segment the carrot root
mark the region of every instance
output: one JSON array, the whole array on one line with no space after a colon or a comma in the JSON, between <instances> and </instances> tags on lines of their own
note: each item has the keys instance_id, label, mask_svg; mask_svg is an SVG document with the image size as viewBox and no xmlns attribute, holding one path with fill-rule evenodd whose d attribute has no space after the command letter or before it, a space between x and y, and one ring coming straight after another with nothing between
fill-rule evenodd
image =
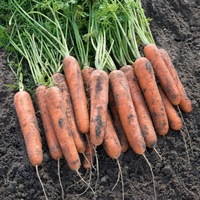
<instances>
[{"instance_id":1,"label":"carrot root","mask_svg":"<svg viewBox=\"0 0 200 200\"><path fill-rule=\"evenodd\" d=\"M147 147L151 148L155 147L155 146L157 142L157 136L155 132L151 118L144 98L137 79L134 71L133 67L129 65L128 65L121 67L120 70L123 71L126 76L129 86L132 99L136 112L141 130L145 140L146 144Z\"/></svg>"},{"instance_id":2,"label":"carrot root","mask_svg":"<svg viewBox=\"0 0 200 200\"><path fill-rule=\"evenodd\" d=\"M134 64L134 69L144 96L150 112L153 122L156 133L160 135L166 135L168 131L169 127L168 121L164 106L160 95L159 92L156 82L153 69L151 63L147 58L143 57L141 57L136 60Z\"/></svg>"},{"instance_id":3,"label":"carrot root","mask_svg":"<svg viewBox=\"0 0 200 200\"><path fill-rule=\"evenodd\" d=\"M87 101L84 86L83 79L81 74L81 70L79 65L77 61L74 57L70 56L66 56L64 59L63 63L63 67L65 75L69 89L71 95L73 107L77 125L78 128L81 133L87 133L89 129L89 117L87 105Z\"/></svg>"},{"instance_id":4,"label":"carrot root","mask_svg":"<svg viewBox=\"0 0 200 200\"><path fill-rule=\"evenodd\" d=\"M113 92L116 105L118 113L127 138L130 146L136 154L141 155L145 152L146 148L146 145L143 137L141 131L133 103L132 101L130 92L127 80L125 75L122 71L118 70L114 70L109 74L110 85Z\"/></svg>"},{"instance_id":5,"label":"carrot root","mask_svg":"<svg viewBox=\"0 0 200 200\"><path fill-rule=\"evenodd\" d=\"M144 47L144 53L146 58L150 60L154 69L155 73L158 78L160 82L161 86L165 93L168 98L173 105L178 105L180 102L180 94L176 85L173 78L172 77L163 60L160 55L158 48L153 44L149 44Z\"/></svg>"},{"instance_id":6,"label":"carrot root","mask_svg":"<svg viewBox=\"0 0 200 200\"><path fill-rule=\"evenodd\" d=\"M90 84L90 136L91 142L94 146L98 146L102 144L104 138L106 126L108 99L108 87L109 89L108 82L108 77L107 73L102 70L96 70L91 73L89 86Z\"/></svg>"},{"instance_id":7,"label":"carrot root","mask_svg":"<svg viewBox=\"0 0 200 200\"><path fill-rule=\"evenodd\" d=\"M179 77L177 72L174 67L170 57L166 50L162 49L159 49L160 54L168 69L170 73L174 80L175 84L176 84L180 94L180 100L179 107L180 107L182 111L189 113L192 111L192 103L188 96L187 95L183 85Z\"/></svg>"},{"instance_id":8,"label":"carrot root","mask_svg":"<svg viewBox=\"0 0 200 200\"><path fill-rule=\"evenodd\" d=\"M56 87L52 87L47 89L46 96L47 105L50 115L57 137L62 150L64 156L70 168L71 169L77 171L80 167L80 160L70 129L68 122L67 124L67 119L64 111L64 105L63 101L62 94L59 88Z\"/></svg>"},{"instance_id":9,"label":"carrot root","mask_svg":"<svg viewBox=\"0 0 200 200\"><path fill-rule=\"evenodd\" d=\"M33 105L32 100L28 92L22 91L20 91L15 94L14 99L14 104L18 118L21 129L24 139L28 156L30 163L34 166L39 165L42 163L43 157L42 146L41 139L39 131L38 124Z\"/></svg>"},{"instance_id":10,"label":"carrot root","mask_svg":"<svg viewBox=\"0 0 200 200\"><path fill-rule=\"evenodd\" d=\"M77 127L76 121L75 120L74 111L72 105L71 99L69 91L64 75L60 73L56 73L52 75L52 79L54 80L55 84L61 91L64 104L64 111L66 115L67 119L67 122L69 125L72 136L73 134L73 139L75 143L77 149L79 153L84 153L86 148L85 140L84 139L83 134L80 133Z\"/></svg>"}]
</instances>

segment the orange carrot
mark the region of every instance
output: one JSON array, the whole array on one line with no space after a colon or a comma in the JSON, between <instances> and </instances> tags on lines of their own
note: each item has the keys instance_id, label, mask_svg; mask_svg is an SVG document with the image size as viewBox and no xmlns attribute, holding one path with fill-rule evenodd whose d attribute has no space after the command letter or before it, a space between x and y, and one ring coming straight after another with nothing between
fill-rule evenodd
<instances>
[{"instance_id":1,"label":"orange carrot","mask_svg":"<svg viewBox=\"0 0 200 200\"><path fill-rule=\"evenodd\" d=\"M72 106L71 100L68 87L66 81L65 77L63 74L59 73L55 73L52 75L52 79L53 79L55 84L61 91L64 104L64 110L66 114L67 118L67 122L69 125L70 130L72 135L73 135L73 139L75 143L77 149L79 153L84 153L86 148L85 140L84 139L83 134L80 133L78 129L75 121L74 112Z\"/></svg>"},{"instance_id":2,"label":"orange carrot","mask_svg":"<svg viewBox=\"0 0 200 200\"><path fill-rule=\"evenodd\" d=\"M51 157L56 160L61 158L63 155L58 141L56 135L54 128L52 124L50 116L48 111L46 102L45 95L47 88L46 86L42 85L40 85L36 90L36 96L39 109L45 134L49 150Z\"/></svg>"},{"instance_id":3,"label":"orange carrot","mask_svg":"<svg viewBox=\"0 0 200 200\"><path fill-rule=\"evenodd\" d=\"M105 150L109 157L111 157L113 159L118 159L120 157L121 153L121 146L115 130L111 117L109 111L107 111L107 118L106 131L105 136L103 142L103 146Z\"/></svg>"},{"instance_id":4,"label":"orange carrot","mask_svg":"<svg viewBox=\"0 0 200 200\"><path fill-rule=\"evenodd\" d=\"M71 169L77 171L80 167L80 160L71 132L69 125L67 122L66 112L65 114L64 109L64 105L61 90L57 87L52 87L47 89L45 97L46 97L47 107L50 114L51 119L60 145L65 158L70 168Z\"/></svg>"},{"instance_id":5,"label":"orange carrot","mask_svg":"<svg viewBox=\"0 0 200 200\"><path fill-rule=\"evenodd\" d=\"M135 73L137 78L139 82L140 88L141 88L148 106L153 122L156 132L160 135L166 135L168 131L169 128L168 121L164 106L160 95L158 89L155 78L153 69L151 63L148 59L144 57L140 57L135 61L134 66Z\"/></svg>"},{"instance_id":6,"label":"orange carrot","mask_svg":"<svg viewBox=\"0 0 200 200\"><path fill-rule=\"evenodd\" d=\"M85 154L85 157L83 159L83 166L85 169L89 169L91 168L93 164L94 158L95 153L94 148L91 142L90 138L90 134L89 131L86 135L86 150L84 154ZM82 70L82 75L85 89L88 102L89 105L90 103L90 95L89 82L91 74L95 69L91 67L87 67ZM91 108L89 107L88 107L89 109Z\"/></svg>"},{"instance_id":7,"label":"orange carrot","mask_svg":"<svg viewBox=\"0 0 200 200\"><path fill-rule=\"evenodd\" d=\"M77 61L74 57L70 56L66 56L64 59L63 63L63 67L67 82L72 100L72 102L74 110L75 117L77 125L78 128L81 133L87 133L89 129L89 117L87 105L87 101L85 92L84 85L81 73L81 70L79 65Z\"/></svg>"},{"instance_id":8,"label":"orange carrot","mask_svg":"<svg viewBox=\"0 0 200 200\"><path fill-rule=\"evenodd\" d=\"M150 60L154 69L155 73L159 80L162 88L166 94L168 98L173 105L178 105L180 102L180 94L176 85L172 77L163 60L160 55L158 48L153 44L149 44L144 47L144 53L146 58Z\"/></svg>"},{"instance_id":9,"label":"orange carrot","mask_svg":"<svg viewBox=\"0 0 200 200\"><path fill-rule=\"evenodd\" d=\"M122 153L127 151L129 146L124 130L121 123L115 102L113 93L111 89L109 91L109 109L113 119L113 123L119 140L121 145L121 151Z\"/></svg>"},{"instance_id":10,"label":"orange carrot","mask_svg":"<svg viewBox=\"0 0 200 200\"><path fill-rule=\"evenodd\" d=\"M22 91L20 91L15 94L14 99L14 104L18 118L21 129L24 139L28 156L30 162L33 166L37 166L42 164L43 158L42 146L41 139L39 131L38 124L35 114L35 112L32 101L30 96L28 92Z\"/></svg>"},{"instance_id":11,"label":"orange carrot","mask_svg":"<svg viewBox=\"0 0 200 200\"><path fill-rule=\"evenodd\" d=\"M133 67L129 65L127 65L120 68L120 70L124 72L128 81L130 91L132 99L136 112L140 126L141 129L146 143L146 146L150 148L154 148L157 142L157 136L154 129L150 114L148 109L143 95L136 77L134 71Z\"/></svg>"},{"instance_id":12,"label":"orange carrot","mask_svg":"<svg viewBox=\"0 0 200 200\"><path fill-rule=\"evenodd\" d=\"M127 138L129 143L131 147L135 153L140 155L144 154L144 153L146 149L146 145L143 137L141 131L137 117L134 106L132 101L130 92L127 80L125 75L122 71L118 70L113 70L110 74L109 76L110 84L114 97L118 113Z\"/></svg>"},{"instance_id":13,"label":"orange carrot","mask_svg":"<svg viewBox=\"0 0 200 200\"><path fill-rule=\"evenodd\" d=\"M182 84L176 71L173 65L170 57L166 50L162 49L159 49L160 54L168 69L176 84L179 91L181 100L180 99L179 107L180 107L182 111L188 112L188 113L192 111L192 103L188 96L187 95L183 85Z\"/></svg>"},{"instance_id":14,"label":"orange carrot","mask_svg":"<svg viewBox=\"0 0 200 200\"><path fill-rule=\"evenodd\" d=\"M103 140L105 134L107 113L108 99L108 94L109 82L108 84L109 79L107 73L102 70L96 70L91 73L89 85L90 85L90 136L91 142L95 147L102 144Z\"/></svg>"},{"instance_id":15,"label":"orange carrot","mask_svg":"<svg viewBox=\"0 0 200 200\"><path fill-rule=\"evenodd\" d=\"M173 106L167 98L166 96L160 86L159 88L158 86L160 94L162 98L162 100L164 104L165 108L169 123L169 125L172 129L177 131L181 129L182 125L182 121L178 114Z\"/></svg>"}]
</instances>

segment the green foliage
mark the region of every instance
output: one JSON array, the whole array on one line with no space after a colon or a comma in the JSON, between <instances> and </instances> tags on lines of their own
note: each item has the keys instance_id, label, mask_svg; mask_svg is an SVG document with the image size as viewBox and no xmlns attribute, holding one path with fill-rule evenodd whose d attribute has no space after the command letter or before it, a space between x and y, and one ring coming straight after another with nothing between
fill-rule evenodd
<instances>
[{"instance_id":1,"label":"green foliage","mask_svg":"<svg viewBox=\"0 0 200 200\"><path fill-rule=\"evenodd\" d=\"M57 72L61 70L63 57L70 54L76 57L83 67L95 63L97 68L101 68L105 70L111 70L115 68L113 57L118 64L129 62L133 62L134 58L139 56L138 47L141 43L148 42L153 40L149 26L150 19L146 18L140 0L55 0L0 0L0 7L1 11L0 16L0 46L19 53L25 62L17 62L22 65L12 66L13 71L16 72L15 67L20 69L20 73L15 74L18 78L18 84L23 82L25 86L31 90L38 84L51 84L49 78L53 72Z\"/></svg>"},{"instance_id":2,"label":"green foliage","mask_svg":"<svg viewBox=\"0 0 200 200\"><path fill-rule=\"evenodd\" d=\"M9 38L6 31L6 28L0 25L0 48L6 48L8 46L9 42Z\"/></svg>"}]
</instances>

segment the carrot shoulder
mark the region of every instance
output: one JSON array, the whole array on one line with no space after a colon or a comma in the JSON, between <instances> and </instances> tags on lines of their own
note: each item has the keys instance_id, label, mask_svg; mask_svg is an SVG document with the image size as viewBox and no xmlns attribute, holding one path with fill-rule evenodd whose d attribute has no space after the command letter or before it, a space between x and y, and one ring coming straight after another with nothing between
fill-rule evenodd
<instances>
[{"instance_id":1,"label":"carrot shoulder","mask_svg":"<svg viewBox=\"0 0 200 200\"><path fill-rule=\"evenodd\" d=\"M109 79L107 73L102 70L97 70L93 71L90 77L90 84L89 82L90 88L90 136L91 142L95 147L102 144L103 140L105 134L107 113L108 99L108 93L109 83L108 85Z\"/></svg>"},{"instance_id":2,"label":"carrot shoulder","mask_svg":"<svg viewBox=\"0 0 200 200\"><path fill-rule=\"evenodd\" d=\"M14 99L14 104L18 118L21 129L24 139L28 156L30 163L34 166L38 165L37 166L41 164L43 160L43 156L41 139L39 131L37 119L35 115L35 111L33 105L32 100L28 92L22 91L20 91L15 94Z\"/></svg>"},{"instance_id":3,"label":"carrot shoulder","mask_svg":"<svg viewBox=\"0 0 200 200\"><path fill-rule=\"evenodd\" d=\"M86 93L87 98L89 98L89 81L91 74L91 73L96 69L92 67L88 67L86 68L85 68L81 71L84 84L84 86Z\"/></svg>"},{"instance_id":4,"label":"carrot shoulder","mask_svg":"<svg viewBox=\"0 0 200 200\"><path fill-rule=\"evenodd\" d=\"M180 94L176 85L173 78L172 77L163 60L160 55L158 48L153 44L149 44L144 47L144 53L146 58L149 59L152 64L153 67L156 75L160 82L162 88L166 94L168 98L173 105L178 105L180 102Z\"/></svg>"},{"instance_id":5,"label":"carrot shoulder","mask_svg":"<svg viewBox=\"0 0 200 200\"><path fill-rule=\"evenodd\" d=\"M116 105L118 113L127 138L129 143L129 144L135 153L141 155L145 152L146 148L146 145L143 137L141 131L133 103L132 101L130 92L127 80L125 75L122 71L118 70L114 70L110 73L109 77L111 89L112 89Z\"/></svg>"},{"instance_id":6,"label":"carrot shoulder","mask_svg":"<svg viewBox=\"0 0 200 200\"><path fill-rule=\"evenodd\" d=\"M189 113L190 112L192 111L192 103L188 96L187 95L183 85L177 73L177 72L174 67L170 57L166 50L164 49L159 49L160 54L168 69L176 84L180 94L180 101L179 106L181 109L182 110Z\"/></svg>"},{"instance_id":7,"label":"carrot shoulder","mask_svg":"<svg viewBox=\"0 0 200 200\"><path fill-rule=\"evenodd\" d=\"M56 160L62 157L63 156L62 151L61 149L53 126L52 123L47 107L47 105L45 97L45 92L46 94L47 87L43 85L40 85L40 86L36 88L36 96L40 114L44 130L48 146L51 157Z\"/></svg>"},{"instance_id":8,"label":"carrot shoulder","mask_svg":"<svg viewBox=\"0 0 200 200\"><path fill-rule=\"evenodd\" d=\"M68 87L64 75L60 73L54 73L52 76L52 78L56 86L61 90L64 106L64 110L67 118L67 122L69 125L70 130L72 135L73 135L73 139L75 143L77 149L79 153L84 153L86 148L85 140L84 139L83 134L80 133L77 127L75 120L74 112L72 106L71 98L70 96Z\"/></svg>"},{"instance_id":9,"label":"carrot shoulder","mask_svg":"<svg viewBox=\"0 0 200 200\"><path fill-rule=\"evenodd\" d=\"M62 95L60 89L57 87L52 87L47 89L46 96L47 106L49 111L52 122L60 145L64 156L70 168L71 169L77 171L80 167L80 160L70 129L69 125L67 122L66 115L64 111L64 107Z\"/></svg>"},{"instance_id":10,"label":"carrot shoulder","mask_svg":"<svg viewBox=\"0 0 200 200\"><path fill-rule=\"evenodd\" d=\"M172 128L172 129L177 131L181 129L182 125L182 121L177 112L173 106L167 98L166 96L161 88L162 87L159 87L159 91L163 101L165 108L169 123L170 128Z\"/></svg>"},{"instance_id":11,"label":"carrot shoulder","mask_svg":"<svg viewBox=\"0 0 200 200\"><path fill-rule=\"evenodd\" d=\"M160 95L159 92L156 82L153 69L150 61L146 58L145 57L141 57L136 60L134 64L134 68L136 76L139 82L140 88L141 88L143 93L150 112L156 132L160 135L166 135L167 133L169 128L168 121L164 106Z\"/></svg>"},{"instance_id":12,"label":"carrot shoulder","mask_svg":"<svg viewBox=\"0 0 200 200\"><path fill-rule=\"evenodd\" d=\"M87 101L85 92L84 85L81 73L81 70L79 65L77 61L74 57L70 56L66 56L64 59L63 63L63 67L67 82L72 100L73 107L77 125L80 132L83 133L87 133L89 129L89 117L87 105Z\"/></svg>"},{"instance_id":13,"label":"carrot shoulder","mask_svg":"<svg viewBox=\"0 0 200 200\"><path fill-rule=\"evenodd\" d=\"M137 78L136 78L134 70L132 66L128 65L121 67L120 70L123 71L127 78L131 95L132 99L136 112L142 133L145 139L145 140L147 147L151 148L155 147L155 146L157 142L157 138L153 125L150 114L148 109L143 95L138 82Z\"/></svg>"}]
</instances>

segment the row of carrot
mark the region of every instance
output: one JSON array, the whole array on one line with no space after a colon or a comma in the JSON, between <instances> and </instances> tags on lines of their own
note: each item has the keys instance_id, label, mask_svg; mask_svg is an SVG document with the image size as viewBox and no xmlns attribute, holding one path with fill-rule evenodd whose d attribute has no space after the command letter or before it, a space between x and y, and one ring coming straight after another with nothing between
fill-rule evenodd
<instances>
[{"instance_id":1,"label":"row of carrot","mask_svg":"<svg viewBox=\"0 0 200 200\"><path fill-rule=\"evenodd\" d=\"M45 86L39 86L36 90L36 95L43 124L50 153L52 157L57 160L64 156L70 168L78 172L81 165L78 153L82 153L86 155L83 162L83 167L87 169L92 167L93 164L94 148L102 144L108 155L113 159L118 159L122 152L126 152L129 144L136 154L142 155L146 152L146 147L152 148L156 147L157 140L156 132L160 135L164 135L169 131L163 126L168 124L168 119L171 128L175 130L181 130L182 122L174 108L165 95L161 88L157 86L153 69L150 62L145 58L141 58L141 62L137 61L134 66L124 66L119 70L115 70L109 74L109 80L106 72L96 70L93 68L87 68L81 72L77 62L73 57L67 57L68 62L63 65L69 70L74 69L73 80L78 76L76 84L73 84L72 90L79 89L75 94L82 100L81 96L84 96L84 87L90 101L89 107L90 111L95 104L96 118L91 119L89 124L96 123L94 127L94 131L87 126L84 132L77 128L74 116L74 105L71 104L72 93L69 91L65 76L60 73L55 73L52 77L56 86L48 88ZM42 148L39 133L37 127L37 121L34 117L34 112L29 94L21 90L15 96L15 105L21 127L24 137L29 158L32 165L37 166L42 163ZM157 126L162 125L156 128L155 132L153 124L158 121L151 121L151 116L160 120ZM98 75L96 81L92 78L99 73L107 78L107 84L105 84L104 79ZM73 87L79 83L85 83L82 93L80 87ZM102 89L103 86L107 85L110 80L110 91ZM154 111L154 116L152 116L152 107L157 107L158 111ZM86 118L82 118L80 127L85 124ZM86 133L87 143L85 143L84 136L79 132ZM105 103L105 111L99 106ZM112 115L112 119L106 106L109 105L109 109ZM146 99L148 94L153 94L151 98ZM166 114L168 118L166 121L162 120ZM86 102L86 115L89 115ZM106 96L107 101L102 101L104 96ZM67 71L66 77L71 72ZM97 99L99 103L93 103ZM105 114L105 122L102 121ZM93 118L95 114L90 113ZM68 65L68 63L73 63L73 65ZM92 81L95 82L91 87ZM162 107L164 102L165 109ZM144 96L141 92L144 91ZM32 132L30 135L30 128ZM78 70L77 76L75 75Z\"/></svg>"},{"instance_id":2,"label":"row of carrot","mask_svg":"<svg viewBox=\"0 0 200 200\"><path fill-rule=\"evenodd\" d=\"M191 101L188 97L168 54L164 49L158 49L154 42L141 6L140 1L125 0L123 5L119 1L107 0L100 3L96 2L88 4L89 15L87 32L83 36L81 32L82 28L73 14L69 19L71 25L69 34L73 48L73 56L71 55L66 40L67 33L63 30L69 30L68 23L65 23L65 27L61 27L59 20L64 15L59 11L55 10L48 4L47 9L54 18L50 19L37 11L27 13L15 2L16 9L32 28L37 30L31 34L25 26L24 31L15 23L14 28L19 42L11 39L11 43L28 63L35 85L39 85L36 89L36 96L50 153L53 159L58 160L64 156L70 168L78 173L81 166L79 153L83 154L83 168L92 168L96 147L102 145L110 157L117 160L130 146L136 154L145 156L146 147L155 149L157 142L157 134L163 136L168 133L169 127L177 131L182 129L183 123L176 110L175 106L185 112L192 112L192 106ZM37 168L42 162L42 145L38 125L30 95L24 91L22 79L19 78L20 91L14 96L14 102L22 132L25 140L28 156L31 164ZM91 46L93 47L95 68L89 67L89 55ZM41 21L54 27L56 31L55 35L41 25ZM71 5L71 14L81 7ZM142 57L138 49L144 46ZM23 77L23 69L19 74ZM136 9L130 2L137 5ZM115 63L119 65L118 70ZM68 18L63 18L68 22ZM107 24L110 19L111 23Z\"/></svg>"},{"instance_id":3,"label":"row of carrot","mask_svg":"<svg viewBox=\"0 0 200 200\"><path fill-rule=\"evenodd\" d=\"M121 151L124 152L128 149L127 135L129 143L135 152L142 155L145 151L145 147L154 148L156 144L157 140L153 125L151 121L152 116L154 124L157 134L164 135L168 132L168 121L172 129L177 130L181 130L182 122L175 109L169 101L159 86L160 96L155 79L153 69L149 61L145 58L136 61L134 67L130 66L125 66L118 70L111 72L110 77L110 82L112 90L109 94L109 107L111 111L119 138L114 134L112 140L115 148L107 144L106 138L112 131L107 131L106 120L103 122L103 115L100 114L97 107L97 115L91 114L94 119L90 119L91 123L96 122L93 131L91 128L89 136L94 147L98 146L104 141L104 145L105 149L112 158L119 158ZM71 107L71 99L64 75L58 73L53 75L53 80L58 88L54 87L48 89L44 86L39 86L36 90L36 95L42 119L51 156L55 159L59 159L63 156L59 147L61 146L62 151L66 152L66 159L71 169L78 170L80 166L80 162L78 158L77 154L69 154L69 152L76 152L75 148L64 143L71 141L70 144L73 144L72 139L63 138L62 136L73 136L77 151L80 153L84 153L86 149L84 140L82 135L78 132L87 133L89 129L88 117L80 117L79 131L76 126L77 120L74 119L75 107ZM92 83L94 79L87 77L93 71L100 73L93 68L86 68L82 72L85 82L85 88L91 90L90 93L91 108L95 103L95 106L105 104L105 108L103 114L107 116L107 123L111 120L107 112L108 94L108 89L102 89L103 86L108 85L108 78L107 79L107 84L98 76L93 86ZM82 86L75 87L77 84L82 82L82 79L77 61L72 56L65 59L66 64L70 63L67 70L66 76L73 74L73 80L77 77L77 83L72 85L72 94L75 89L74 94L80 96L76 106L81 106L79 101L84 102L85 96L81 90ZM36 144L39 144L38 138L35 144L32 137L24 140L32 143L33 147L27 143L27 149L31 148L29 157L33 166L40 165L42 161L40 156L40 160L31 157L34 147L36 152L41 152L38 148ZM22 106L22 110L26 108L17 98L20 93L16 93L16 107L17 113L26 113L25 110L18 112L18 107ZM27 117L25 118L18 116L19 120L23 121L19 124L24 124L23 120L28 120L26 126L31 127L30 121L36 124L36 121ZM86 110L85 115L89 115L86 101L84 105ZM104 72L100 71L105 77L109 76ZM141 133L141 128L146 144L144 142ZM165 110L169 120L165 119ZM107 94L97 94L102 91ZM84 165L88 167L87 159ZM63 134L62 129L64 132L68 131L68 134ZM72 83L72 76L68 79ZM99 103L94 102L96 97ZM139 129L137 122L137 118L140 125ZM88 80L90 80L90 86L88 87ZM69 73L74 67L74 72ZM136 125L133 126L132 122L136 122ZM146 105L144 98L145 97L148 107ZM106 96L107 101L102 98ZM55 128L57 134L53 133ZM46 106L44 100L47 99ZM81 111L78 107L76 111ZM27 127L21 126L23 133L23 128ZM91 152L93 147L89 147ZM164 102L165 109L162 107ZM49 111L46 109L48 104ZM118 144L120 139L121 146ZM144 91L144 97L143 97L142 91ZM123 131L125 129L126 137ZM106 130L104 134L102 130ZM150 115L148 109L151 113L151 118ZM112 123L107 126L112 126ZM150 94L151 98L147 96ZM27 133L30 132L28 128ZM70 161L69 155L72 160ZM103 136L105 133L105 139ZM22 95L24 101L25 99ZM65 149L67 147L70 149Z\"/></svg>"}]
</instances>

